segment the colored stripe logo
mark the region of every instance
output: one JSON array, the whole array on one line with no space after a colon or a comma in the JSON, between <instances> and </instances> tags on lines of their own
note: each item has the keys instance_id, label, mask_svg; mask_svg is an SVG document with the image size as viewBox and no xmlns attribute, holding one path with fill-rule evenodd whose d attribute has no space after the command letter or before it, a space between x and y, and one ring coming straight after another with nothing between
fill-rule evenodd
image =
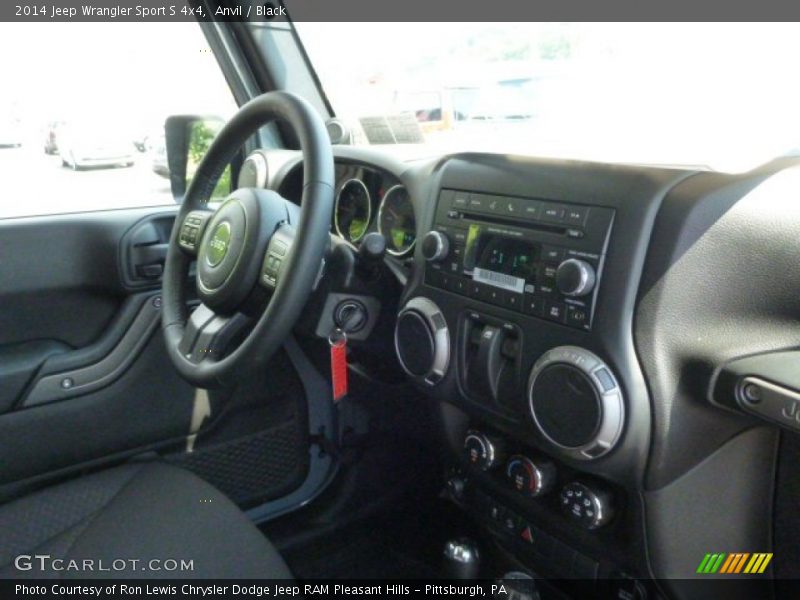
<instances>
[{"instance_id":1,"label":"colored stripe logo","mask_svg":"<svg viewBox=\"0 0 800 600\"><path fill-rule=\"evenodd\" d=\"M702 560L697 569L697 574L763 574L773 557L773 553L707 553Z\"/></svg>"}]
</instances>

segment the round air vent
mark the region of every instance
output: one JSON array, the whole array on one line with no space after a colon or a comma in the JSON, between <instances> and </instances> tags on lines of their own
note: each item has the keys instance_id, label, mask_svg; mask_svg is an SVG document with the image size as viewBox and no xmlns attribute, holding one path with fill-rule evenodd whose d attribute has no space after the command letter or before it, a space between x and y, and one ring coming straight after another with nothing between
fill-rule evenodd
<instances>
[{"instance_id":1,"label":"round air vent","mask_svg":"<svg viewBox=\"0 0 800 600\"><path fill-rule=\"evenodd\" d=\"M542 435L563 455L582 460L598 458L611 450L618 441L624 425L624 406L621 388L611 370L598 356L587 350L573 346L562 346L547 352L535 363L529 378L528 389L528 401L531 419Z\"/></svg>"},{"instance_id":2,"label":"round air vent","mask_svg":"<svg viewBox=\"0 0 800 600\"><path fill-rule=\"evenodd\" d=\"M398 357L402 367L409 375L430 385L434 385L443 378L449 365L450 355L450 339L449 332L445 319L437 305L427 298L417 297L409 301L398 315L395 332L395 345Z\"/></svg>"}]
</instances>

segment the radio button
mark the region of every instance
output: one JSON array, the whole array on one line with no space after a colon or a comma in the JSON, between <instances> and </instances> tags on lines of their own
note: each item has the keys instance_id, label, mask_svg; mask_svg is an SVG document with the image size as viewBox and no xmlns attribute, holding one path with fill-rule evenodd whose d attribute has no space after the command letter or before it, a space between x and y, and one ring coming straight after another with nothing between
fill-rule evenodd
<instances>
[{"instance_id":1,"label":"radio button","mask_svg":"<svg viewBox=\"0 0 800 600\"><path fill-rule=\"evenodd\" d=\"M547 301L545 305L545 318L556 322L563 323L566 321L566 305L560 302Z\"/></svg>"},{"instance_id":2,"label":"radio button","mask_svg":"<svg viewBox=\"0 0 800 600\"><path fill-rule=\"evenodd\" d=\"M588 210L588 208L584 207L570 206L566 208L566 213L565 218L566 222L572 225L581 226L585 223Z\"/></svg>"},{"instance_id":3,"label":"radio button","mask_svg":"<svg viewBox=\"0 0 800 600\"><path fill-rule=\"evenodd\" d=\"M588 312L586 308L577 306L569 305L567 311L567 324L575 327L584 328L588 325Z\"/></svg>"},{"instance_id":4,"label":"radio button","mask_svg":"<svg viewBox=\"0 0 800 600\"><path fill-rule=\"evenodd\" d=\"M449 289L453 292L464 295L466 294L468 281L463 278L464 277L455 276L451 278Z\"/></svg>"},{"instance_id":5,"label":"radio button","mask_svg":"<svg viewBox=\"0 0 800 600\"><path fill-rule=\"evenodd\" d=\"M537 219L541 218L542 210L542 206L540 202L534 201L522 201L522 214L525 218L532 219Z\"/></svg>"},{"instance_id":6,"label":"radio button","mask_svg":"<svg viewBox=\"0 0 800 600\"><path fill-rule=\"evenodd\" d=\"M489 286L485 293L485 297L484 298L487 302L498 305L503 305L505 301L505 292L501 289Z\"/></svg>"},{"instance_id":7,"label":"radio button","mask_svg":"<svg viewBox=\"0 0 800 600\"><path fill-rule=\"evenodd\" d=\"M525 295L523 301L523 313L530 315L540 317L544 316L544 299L538 296Z\"/></svg>"},{"instance_id":8,"label":"radio button","mask_svg":"<svg viewBox=\"0 0 800 600\"><path fill-rule=\"evenodd\" d=\"M457 244L462 245L466 243L467 234L467 230L459 228L453 228L451 234L454 243Z\"/></svg>"},{"instance_id":9,"label":"radio button","mask_svg":"<svg viewBox=\"0 0 800 600\"><path fill-rule=\"evenodd\" d=\"M469 198L467 208L471 210L488 211L490 196L483 194L471 194Z\"/></svg>"},{"instance_id":10,"label":"radio button","mask_svg":"<svg viewBox=\"0 0 800 600\"><path fill-rule=\"evenodd\" d=\"M518 216L521 214L521 210L519 201L515 199L505 199L501 204L501 213L507 216Z\"/></svg>"},{"instance_id":11,"label":"radio button","mask_svg":"<svg viewBox=\"0 0 800 600\"><path fill-rule=\"evenodd\" d=\"M557 294L554 286L548 283L544 283L539 286L538 290L541 295L551 296Z\"/></svg>"},{"instance_id":12,"label":"radio button","mask_svg":"<svg viewBox=\"0 0 800 600\"><path fill-rule=\"evenodd\" d=\"M542 218L544 221L560 223L564 221L566 212L564 207L562 205L554 204L544 204L542 212Z\"/></svg>"},{"instance_id":13,"label":"radio button","mask_svg":"<svg viewBox=\"0 0 800 600\"><path fill-rule=\"evenodd\" d=\"M542 248L542 259L550 262L559 263L563 258L564 254L564 250L558 247L543 245ZM552 275L546 275L555 277L555 270Z\"/></svg>"},{"instance_id":14,"label":"radio button","mask_svg":"<svg viewBox=\"0 0 800 600\"><path fill-rule=\"evenodd\" d=\"M502 196L492 195L487 197L485 208L487 213L498 214L503 214L505 205L507 198Z\"/></svg>"},{"instance_id":15,"label":"radio button","mask_svg":"<svg viewBox=\"0 0 800 600\"><path fill-rule=\"evenodd\" d=\"M470 193L466 192L455 192L452 202L451 207L458 209L468 208L470 197Z\"/></svg>"},{"instance_id":16,"label":"radio button","mask_svg":"<svg viewBox=\"0 0 800 600\"><path fill-rule=\"evenodd\" d=\"M485 300L486 296L486 286L478 282L470 281L467 285L467 295L472 298L480 300Z\"/></svg>"},{"instance_id":17,"label":"radio button","mask_svg":"<svg viewBox=\"0 0 800 600\"><path fill-rule=\"evenodd\" d=\"M522 300L523 298L521 294L510 292L505 293L505 300L504 305L508 308L512 310L518 311L522 310Z\"/></svg>"}]
</instances>

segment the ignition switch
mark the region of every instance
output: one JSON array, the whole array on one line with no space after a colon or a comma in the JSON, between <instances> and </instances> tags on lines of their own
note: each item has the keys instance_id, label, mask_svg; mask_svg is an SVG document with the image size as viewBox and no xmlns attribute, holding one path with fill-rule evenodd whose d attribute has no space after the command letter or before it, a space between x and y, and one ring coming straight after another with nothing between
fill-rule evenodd
<instances>
[{"instance_id":1,"label":"ignition switch","mask_svg":"<svg viewBox=\"0 0 800 600\"><path fill-rule=\"evenodd\" d=\"M335 306L334 315L334 321L337 327L348 333L355 333L363 329L366 325L368 321L368 313L364 304L357 300L344 300Z\"/></svg>"}]
</instances>

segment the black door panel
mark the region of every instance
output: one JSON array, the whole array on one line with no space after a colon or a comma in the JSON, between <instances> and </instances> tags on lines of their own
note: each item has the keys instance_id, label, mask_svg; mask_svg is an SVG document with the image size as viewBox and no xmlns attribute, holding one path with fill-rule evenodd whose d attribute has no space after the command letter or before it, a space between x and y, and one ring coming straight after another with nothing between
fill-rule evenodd
<instances>
[{"instance_id":1,"label":"black door panel","mask_svg":"<svg viewBox=\"0 0 800 600\"><path fill-rule=\"evenodd\" d=\"M52 339L66 344L75 350L94 342L110 322L125 298L127 291L120 278L118 252L123 235L139 220L153 212L152 208L9 220L0 220L0 347L32 340ZM163 213L174 213L174 208Z\"/></svg>"},{"instance_id":2,"label":"black door panel","mask_svg":"<svg viewBox=\"0 0 800 600\"><path fill-rule=\"evenodd\" d=\"M0 435L5 442L0 447L0 486L99 461L110 460L187 436L195 390L180 379L168 365L159 328L160 307L158 291L134 293L121 276L120 247L131 228L152 218L168 233L175 210L138 209L0 221ZM158 287L158 282L149 281L149 287Z\"/></svg>"},{"instance_id":3,"label":"black door panel","mask_svg":"<svg viewBox=\"0 0 800 600\"><path fill-rule=\"evenodd\" d=\"M17 408L27 408L86 394L110 385L125 373L138 356L160 324L160 314L161 298L159 294L143 294L127 298L114 322L97 342L82 349L67 353L62 353L46 360L24 394Z\"/></svg>"},{"instance_id":4,"label":"black door panel","mask_svg":"<svg viewBox=\"0 0 800 600\"><path fill-rule=\"evenodd\" d=\"M17 401L22 397L23 391L35 372L51 357L66 353L71 349L68 345L52 340L35 340L28 342L23 342L0 348L0 380L2 384L0 388L0 414L12 409Z\"/></svg>"},{"instance_id":5,"label":"black door panel","mask_svg":"<svg viewBox=\"0 0 800 600\"><path fill-rule=\"evenodd\" d=\"M94 364L111 354L132 325L143 299L130 298L120 274L118 257L120 242L133 223L141 221L146 210L130 210L0 221L0 365L0 414L23 404L23 397L34 393L33 404L59 398L59 394L47 393L35 389L34 372L40 377ZM171 211L150 217L157 220L162 229L167 228L174 217ZM65 374L64 386L72 389L75 378ZM75 395L84 390L64 389L63 397Z\"/></svg>"},{"instance_id":6,"label":"black door panel","mask_svg":"<svg viewBox=\"0 0 800 600\"><path fill-rule=\"evenodd\" d=\"M53 403L11 412L0 416L0 465L0 486L98 461L119 460L126 455L140 452L170 441L177 442L187 435L193 406L194 390L176 375L175 370L164 368L168 361L159 330L153 333L145 349L122 377L113 384L93 393Z\"/></svg>"},{"instance_id":7,"label":"black door panel","mask_svg":"<svg viewBox=\"0 0 800 600\"><path fill-rule=\"evenodd\" d=\"M305 394L292 365L280 354L256 379L240 382L236 389L208 393L208 415L191 443L187 442L197 404L197 391L178 376L166 355L160 328L160 268L174 218L174 207L112 211L0 221L0 440L0 500L87 469L96 469L148 453L156 453L208 479L245 507L291 492L302 483L308 468L308 429Z\"/></svg>"}]
</instances>

